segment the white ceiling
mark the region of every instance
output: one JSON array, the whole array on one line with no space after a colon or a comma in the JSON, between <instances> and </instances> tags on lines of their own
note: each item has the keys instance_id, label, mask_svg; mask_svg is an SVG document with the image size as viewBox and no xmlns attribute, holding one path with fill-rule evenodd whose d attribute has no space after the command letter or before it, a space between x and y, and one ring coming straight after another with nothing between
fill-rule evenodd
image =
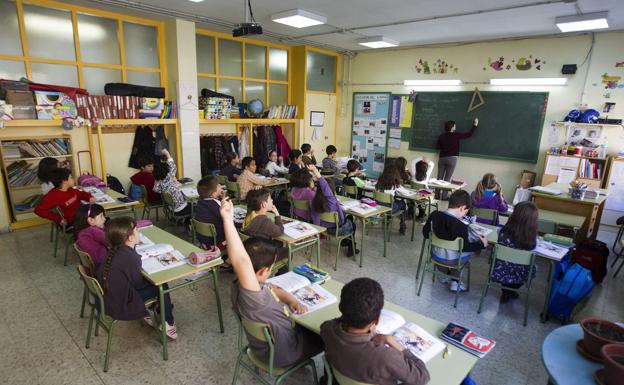
<instances>
[{"instance_id":1,"label":"white ceiling","mask_svg":"<svg viewBox=\"0 0 624 385\"><path fill-rule=\"evenodd\" d=\"M554 23L554 17L609 10L610 31L624 29L624 0L579 0L575 3L565 3L570 0L389 0L384 2L379 0L250 0L256 21L261 24L269 40L279 40L293 44L307 43L343 51L352 51L366 49L356 43L362 37L381 35L400 42L402 47L443 43L481 41L495 39L560 34ZM200 3L194 3L187 0L79 0L79 3L98 4L107 8L113 7L150 8L151 13L200 20L198 24L205 28L230 32L232 25L244 21L244 0L206 0ZM272 22L270 15L293 8L300 8L327 15L328 24L299 29Z\"/></svg>"}]
</instances>

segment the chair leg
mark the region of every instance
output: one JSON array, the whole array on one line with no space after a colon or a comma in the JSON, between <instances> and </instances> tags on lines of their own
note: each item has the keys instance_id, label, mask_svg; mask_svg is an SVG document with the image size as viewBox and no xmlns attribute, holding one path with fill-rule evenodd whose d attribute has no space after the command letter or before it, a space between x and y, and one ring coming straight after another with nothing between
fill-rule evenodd
<instances>
[{"instance_id":1,"label":"chair leg","mask_svg":"<svg viewBox=\"0 0 624 385\"><path fill-rule=\"evenodd\" d=\"M64 265L65 266L67 266L68 257L69 253L69 249L71 237L70 239L69 236L66 240L65 250Z\"/></svg>"},{"instance_id":2,"label":"chair leg","mask_svg":"<svg viewBox=\"0 0 624 385\"><path fill-rule=\"evenodd\" d=\"M311 367L315 385L319 385L319 384L316 367L315 362L312 360L310 360L310 365Z\"/></svg>"},{"instance_id":3,"label":"chair leg","mask_svg":"<svg viewBox=\"0 0 624 385\"><path fill-rule=\"evenodd\" d=\"M479 306L477 312L479 315L481 312L483 303L488 291L490 282L490 278L488 276L488 278L485 285L480 299Z\"/></svg>"},{"instance_id":4,"label":"chair leg","mask_svg":"<svg viewBox=\"0 0 624 385\"><path fill-rule=\"evenodd\" d=\"M94 318L95 309L93 308L92 308L90 313L90 317L89 322L87 335L85 348L86 346L87 350L90 346L91 335L92 327L93 322Z\"/></svg>"},{"instance_id":5,"label":"chair leg","mask_svg":"<svg viewBox=\"0 0 624 385\"><path fill-rule=\"evenodd\" d=\"M232 385L236 385L237 384L237 380L240 369L240 361L242 358L242 352L240 352L237 359L234 370L234 373L232 381Z\"/></svg>"},{"instance_id":6,"label":"chair leg","mask_svg":"<svg viewBox=\"0 0 624 385\"><path fill-rule=\"evenodd\" d=\"M421 277L419 285L419 290L418 288L417 296L420 296L424 279L424 276L426 271L429 264L426 260L422 270Z\"/></svg>"},{"instance_id":7,"label":"chair leg","mask_svg":"<svg viewBox=\"0 0 624 385\"><path fill-rule=\"evenodd\" d=\"M455 294L454 307L455 309L457 306L458 301L460 290L461 292L460 288L462 280L463 271L460 271L458 281L458 285L457 290Z\"/></svg>"},{"instance_id":8,"label":"chair leg","mask_svg":"<svg viewBox=\"0 0 624 385\"><path fill-rule=\"evenodd\" d=\"M107 372L109 367L110 357L110 351L113 333L113 329L115 324L113 323L108 331L107 348L106 347L105 359L104 372Z\"/></svg>"},{"instance_id":9,"label":"chair leg","mask_svg":"<svg viewBox=\"0 0 624 385\"><path fill-rule=\"evenodd\" d=\"M80 318L84 318L84 311L86 303L88 296L88 290L85 286L83 293L83 298L81 307Z\"/></svg>"},{"instance_id":10,"label":"chair leg","mask_svg":"<svg viewBox=\"0 0 624 385\"><path fill-rule=\"evenodd\" d=\"M57 256L57 251L59 234L59 230L57 229L55 229L54 238L54 242L53 249L54 247L53 255L55 259Z\"/></svg>"},{"instance_id":11,"label":"chair leg","mask_svg":"<svg viewBox=\"0 0 624 385\"><path fill-rule=\"evenodd\" d=\"M341 241L339 241L338 240L337 245L335 264L334 270L337 271L338 262L339 258L341 243Z\"/></svg>"},{"instance_id":12,"label":"chair leg","mask_svg":"<svg viewBox=\"0 0 624 385\"><path fill-rule=\"evenodd\" d=\"M525 326L526 328L528 315L529 305L530 291L531 290L527 289L525 301L524 318L523 326Z\"/></svg>"},{"instance_id":13,"label":"chair leg","mask_svg":"<svg viewBox=\"0 0 624 385\"><path fill-rule=\"evenodd\" d=\"M50 234L50 242L53 242L54 233L55 227L54 223L51 223Z\"/></svg>"},{"instance_id":14,"label":"chair leg","mask_svg":"<svg viewBox=\"0 0 624 385\"><path fill-rule=\"evenodd\" d=\"M614 272L613 278L615 278L618 274L624 265L624 259L615 273Z\"/></svg>"}]
</instances>

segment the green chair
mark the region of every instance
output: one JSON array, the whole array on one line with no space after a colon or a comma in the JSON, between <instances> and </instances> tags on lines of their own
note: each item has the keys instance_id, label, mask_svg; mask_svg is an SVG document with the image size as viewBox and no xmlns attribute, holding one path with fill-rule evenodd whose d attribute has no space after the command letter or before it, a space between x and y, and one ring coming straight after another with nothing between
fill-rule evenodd
<instances>
[{"instance_id":1,"label":"green chair","mask_svg":"<svg viewBox=\"0 0 624 385\"><path fill-rule=\"evenodd\" d=\"M341 385L376 385L357 381L351 379L345 376L338 371L332 366L329 363L325 355L323 355L323 362L326 369L327 377L327 385L333 385L335 377L337 382Z\"/></svg>"},{"instance_id":2,"label":"green chair","mask_svg":"<svg viewBox=\"0 0 624 385\"><path fill-rule=\"evenodd\" d=\"M348 234L343 235L339 235L339 217L338 212L333 211L333 212L320 213L320 220L329 223L334 223L335 225L334 231L332 233L329 228L325 235L335 237L337 241L337 247L335 265L334 270L337 270L341 244L342 240L350 238L353 250L355 250L355 237L353 232Z\"/></svg>"},{"instance_id":3,"label":"green chair","mask_svg":"<svg viewBox=\"0 0 624 385\"><path fill-rule=\"evenodd\" d=\"M164 210L168 220L178 225L179 223L184 221L193 217L192 203L188 202L189 205L191 205L191 213L183 215L176 215L174 210L175 204L172 196L166 192L162 192L161 195L164 206Z\"/></svg>"},{"instance_id":4,"label":"green chair","mask_svg":"<svg viewBox=\"0 0 624 385\"><path fill-rule=\"evenodd\" d=\"M161 208L164 210L165 205L163 203L157 204L152 204L149 202L147 190L144 185L140 185L141 191L142 192L141 201L144 206L141 219L149 219L151 210L155 208L156 214L156 220L159 221L159 209Z\"/></svg>"},{"instance_id":5,"label":"green chair","mask_svg":"<svg viewBox=\"0 0 624 385\"><path fill-rule=\"evenodd\" d=\"M343 195L354 199L357 199L358 194L358 190L357 186L345 185L343 183L342 187L343 191Z\"/></svg>"},{"instance_id":6,"label":"green chair","mask_svg":"<svg viewBox=\"0 0 624 385\"><path fill-rule=\"evenodd\" d=\"M274 262L271 272L271 275L273 275L279 270L283 267L288 265L288 258ZM243 232L244 231L239 231L239 238L240 236L242 242L244 242L251 237Z\"/></svg>"},{"instance_id":7,"label":"green chair","mask_svg":"<svg viewBox=\"0 0 624 385\"><path fill-rule=\"evenodd\" d=\"M300 210L304 211L308 213L308 219L310 216L311 210L310 205L310 201L306 200L300 200L294 199L289 196L289 200L291 204L291 216L294 218L302 219L303 220L308 220L304 218L299 218L299 217L295 215L294 209Z\"/></svg>"},{"instance_id":8,"label":"green chair","mask_svg":"<svg viewBox=\"0 0 624 385\"><path fill-rule=\"evenodd\" d=\"M54 242L53 249L53 255L56 259L58 246L59 236L64 238L65 246L64 262L64 266L68 265L67 264L70 244L72 244L74 240L73 234L67 232L67 225L62 225L58 223L54 222L52 223L53 229L52 237ZM52 209L63 221L65 219L62 210L57 206Z\"/></svg>"},{"instance_id":9,"label":"green chair","mask_svg":"<svg viewBox=\"0 0 624 385\"><path fill-rule=\"evenodd\" d=\"M541 234L557 234L557 224L553 222L540 220L538 218L538 232Z\"/></svg>"},{"instance_id":10,"label":"green chair","mask_svg":"<svg viewBox=\"0 0 624 385\"><path fill-rule=\"evenodd\" d=\"M86 268L87 273L91 276L95 276L95 266L91 256L87 253L83 251L78 247L76 243L74 243L73 246L75 250L79 257L80 265ZM83 293L83 298L81 307L80 318L84 318L84 312L85 306L88 300L88 295L89 295L87 287L85 285Z\"/></svg>"},{"instance_id":11,"label":"green chair","mask_svg":"<svg viewBox=\"0 0 624 385\"><path fill-rule=\"evenodd\" d=\"M624 216L616 219L616 224L620 226L619 230L615 238L612 246L612 250L615 255L615 257L610 267L613 268L616 264L619 258L621 258L624 254ZM624 265L624 260L615 272L613 276L615 278ZM617 251L617 247L619 244L619 251Z\"/></svg>"},{"instance_id":12,"label":"green chair","mask_svg":"<svg viewBox=\"0 0 624 385\"><path fill-rule=\"evenodd\" d=\"M231 181L227 180L226 185L228 191L228 195L234 204L239 204L240 202L240 187L237 181Z\"/></svg>"},{"instance_id":13,"label":"green chair","mask_svg":"<svg viewBox=\"0 0 624 385\"><path fill-rule=\"evenodd\" d=\"M384 206L392 208L395 200L394 196L392 194L388 194L378 191L374 191L373 195L373 199L378 203ZM392 219L399 218L404 215L404 210L397 210L395 213L391 211L385 214L387 219L386 224L388 227L387 236L387 240L390 241L390 233L389 229L392 223Z\"/></svg>"},{"instance_id":14,"label":"green chair","mask_svg":"<svg viewBox=\"0 0 624 385\"><path fill-rule=\"evenodd\" d=\"M194 244L197 243L198 235L206 237L211 237L213 240L213 245L217 245L217 232L214 224L199 221L194 218L191 221L193 232L192 236L194 236L192 240ZM221 255L225 256L227 252L227 249L221 250Z\"/></svg>"},{"instance_id":15,"label":"green chair","mask_svg":"<svg viewBox=\"0 0 624 385\"><path fill-rule=\"evenodd\" d=\"M484 220L491 221L491 223L495 225L498 221L498 211L493 209L488 209L472 207L471 212L472 210L472 215L474 215L479 219Z\"/></svg>"},{"instance_id":16,"label":"green chair","mask_svg":"<svg viewBox=\"0 0 624 385\"><path fill-rule=\"evenodd\" d=\"M428 271L432 273L432 282L435 282L436 275L441 275L450 279L454 280L458 279L461 284L464 270L467 270L467 289L469 292L470 286L470 260L468 259L463 263L459 257L456 261L449 261L449 263L445 263L438 261L433 258L433 246L445 249L459 253L462 253L463 247L463 238L459 237L452 241L449 241L440 239L431 232L428 239L426 240L428 249L427 255L427 259L421 273L421 278L417 295L420 296L422 288L425 273ZM448 273L444 273L435 267L442 268L446 268L458 271L460 277L455 277ZM455 294L454 307L458 307L457 306L460 291L459 287Z\"/></svg>"},{"instance_id":17,"label":"green chair","mask_svg":"<svg viewBox=\"0 0 624 385\"><path fill-rule=\"evenodd\" d=\"M494 249L494 261L491 265L489 274L487 278L485 286L482 293L477 313L480 313L482 308L483 302L488 290L490 287L501 288L524 294L525 298L525 305L523 326L526 326L529 306L530 295L535 257L534 253L530 251L516 249L505 246L499 244L495 244ZM492 280L492 278L497 260L527 266L529 270L527 281L522 287L517 289L505 287L501 284Z\"/></svg>"},{"instance_id":18,"label":"green chair","mask_svg":"<svg viewBox=\"0 0 624 385\"><path fill-rule=\"evenodd\" d=\"M225 186L228 183L229 179L227 176L223 175L217 175L217 177L218 183Z\"/></svg>"},{"instance_id":19,"label":"green chair","mask_svg":"<svg viewBox=\"0 0 624 385\"><path fill-rule=\"evenodd\" d=\"M316 372L316 367L313 359L307 359L287 367L280 368L274 366L273 362L275 353L274 340L269 324L240 319L237 315L236 319L239 325L238 332L238 355L233 376L232 385L236 385L239 373L241 367L245 369L257 380L261 383L267 385L278 385L296 371L305 366L310 366L313 374L315 385L319 384ZM267 344L269 349L269 361L265 362L254 354L249 346L243 344L243 330L256 339ZM260 372L268 373L270 380L263 377ZM245 361L246 356L249 362Z\"/></svg>"}]
</instances>

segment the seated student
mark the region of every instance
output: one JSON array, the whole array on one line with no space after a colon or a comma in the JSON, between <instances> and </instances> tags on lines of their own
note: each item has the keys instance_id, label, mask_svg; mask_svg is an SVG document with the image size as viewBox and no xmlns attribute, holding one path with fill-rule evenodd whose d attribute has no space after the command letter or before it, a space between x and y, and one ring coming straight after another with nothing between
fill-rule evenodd
<instances>
[{"instance_id":1,"label":"seated student","mask_svg":"<svg viewBox=\"0 0 624 385\"><path fill-rule=\"evenodd\" d=\"M507 222L499 232L498 243L505 246L523 250L532 250L536 247L538 232L538 210L533 202L525 201L517 204ZM504 285L502 286L516 289L521 287L528 279L530 273L528 266L497 260L493 272L493 280ZM505 303L512 299L518 298L518 293L514 291L503 288L500 302ZM535 276L536 268L534 265L531 275Z\"/></svg>"},{"instance_id":2,"label":"seated student","mask_svg":"<svg viewBox=\"0 0 624 385\"><path fill-rule=\"evenodd\" d=\"M407 162L406 158L402 157L398 157L395 161L395 166L402 180L402 184L408 184L412 181L412 176L411 172L407 169Z\"/></svg>"},{"instance_id":3,"label":"seated student","mask_svg":"<svg viewBox=\"0 0 624 385\"><path fill-rule=\"evenodd\" d=\"M153 173L155 180L153 191L160 193L168 193L172 198L174 205L173 210L175 216L181 216L191 214L191 205L186 200L180 188L180 184L176 178L176 174L177 170L175 162L167 150L163 149L161 153L166 160L166 162L156 162Z\"/></svg>"},{"instance_id":4,"label":"seated student","mask_svg":"<svg viewBox=\"0 0 624 385\"><path fill-rule=\"evenodd\" d=\"M471 205L471 200L469 194L464 190L456 190L451 195L448 202L448 209L445 211L437 211L432 212L423 228L423 236L428 239L431 231L440 239L452 241L459 237L463 238L463 249L461 253L457 253L449 250L432 247L433 258L440 262L448 264L456 264L459 257L463 261L470 259L472 253L487 247L488 242L486 237L482 236L475 242L470 241L468 225L461 221L469 212ZM465 290L463 282L458 285L457 280L452 280L450 287L450 291ZM451 272L456 273L457 269Z\"/></svg>"},{"instance_id":5,"label":"seated student","mask_svg":"<svg viewBox=\"0 0 624 385\"><path fill-rule=\"evenodd\" d=\"M376 327L380 320L381 311L384 306L384 295L383 290L379 283L371 278L355 278L344 286L341 291L339 306L341 317L326 321L320 327L320 334L325 346L325 354L328 361L335 370L352 380L369 384L392 385L399 383L409 385L424 385L429 381L430 375L424 363L401 344L394 336L377 334Z\"/></svg>"},{"instance_id":6,"label":"seated student","mask_svg":"<svg viewBox=\"0 0 624 385\"><path fill-rule=\"evenodd\" d=\"M270 191L264 188L260 188L262 189L249 191L247 198L247 215L243 223L242 232L250 236L270 240L283 234L284 232L284 226L279 212L273 203ZM270 210L274 215L274 220L272 220L266 215Z\"/></svg>"},{"instance_id":7,"label":"seated student","mask_svg":"<svg viewBox=\"0 0 624 385\"><path fill-rule=\"evenodd\" d=\"M322 160L322 164L323 172L327 171L332 173L333 175L337 175L343 172L347 173L346 170L341 170L338 166L336 161L337 151L336 147L333 145L328 145L326 151L327 157ZM342 186L342 177L335 177L333 179L336 186Z\"/></svg>"},{"instance_id":8,"label":"seated student","mask_svg":"<svg viewBox=\"0 0 624 385\"><path fill-rule=\"evenodd\" d=\"M360 169L360 163L354 159L350 159L347 163L347 174L343 180L343 185L350 186L354 186L362 188L365 187L365 182L359 177L363 175L363 173ZM363 196L362 191L358 189L357 198L358 200Z\"/></svg>"},{"instance_id":9,"label":"seated student","mask_svg":"<svg viewBox=\"0 0 624 385\"><path fill-rule=\"evenodd\" d=\"M268 157L269 161L265 168L270 176L276 176L281 173L281 174L289 173L289 168L285 167L283 162L283 158L280 156L278 157L276 150L271 150Z\"/></svg>"},{"instance_id":10,"label":"seated student","mask_svg":"<svg viewBox=\"0 0 624 385\"><path fill-rule=\"evenodd\" d=\"M260 188L265 185L272 183L274 180L273 178L267 179L262 179L255 175L257 169L255 160L251 157L245 157L242 161L243 172L238 178L239 189L240 193L240 199L245 200L249 191Z\"/></svg>"},{"instance_id":11,"label":"seated student","mask_svg":"<svg viewBox=\"0 0 624 385\"><path fill-rule=\"evenodd\" d=\"M302 154L300 150L294 149L289 153L290 166L288 171L290 175L291 174L292 174L305 167L305 166L302 159Z\"/></svg>"},{"instance_id":12,"label":"seated student","mask_svg":"<svg viewBox=\"0 0 624 385\"><path fill-rule=\"evenodd\" d=\"M402 179L396 166L396 161L392 158L387 158L382 173L379 177L376 186L375 185L376 190L386 194L395 195L396 189L402 185ZM405 201L395 198L393 203L392 212L394 213L400 210L406 210L407 208ZM400 217L400 234L404 235L406 230L405 213Z\"/></svg>"},{"instance_id":13,"label":"seated student","mask_svg":"<svg viewBox=\"0 0 624 385\"><path fill-rule=\"evenodd\" d=\"M490 173L486 173L478 184L475 190L471 193L472 206L479 208L496 210L503 213L507 212L508 206L504 198L501 187L498 183L494 174ZM491 225L498 225L498 218L496 223L492 223L492 220L477 218L478 222Z\"/></svg>"},{"instance_id":14,"label":"seated student","mask_svg":"<svg viewBox=\"0 0 624 385\"><path fill-rule=\"evenodd\" d=\"M91 194L74 188L74 180L69 170L64 168L56 168L50 172L50 177L55 188L46 193L34 210L35 214L41 217L55 222L60 225L65 225L67 230L71 228L75 218L75 214L82 201L86 201L90 203L94 203L95 199ZM54 210L56 207L60 208L64 218L63 220Z\"/></svg>"},{"instance_id":15,"label":"seated student","mask_svg":"<svg viewBox=\"0 0 624 385\"><path fill-rule=\"evenodd\" d=\"M317 163L316 159L313 155L314 151L309 143L305 143L301 145L300 149L302 153L302 160L305 166L309 164L317 165Z\"/></svg>"},{"instance_id":16,"label":"seated student","mask_svg":"<svg viewBox=\"0 0 624 385\"><path fill-rule=\"evenodd\" d=\"M74 236L79 249L89 254L94 264L95 269L94 274L106 257L108 251L106 237L104 229L106 219L104 215L104 209L101 205L90 203L91 204L81 206L77 209L74 224Z\"/></svg>"},{"instance_id":17,"label":"seated student","mask_svg":"<svg viewBox=\"0 0 624 385\"><path fill-rule=\"evenodd\" d=\"M40 181L42 182L41 185L42 194L44 195L54 188L52 181L51 171L59 167L59 163L57 158L46 157L41 159L38 165L38 171L37 175Z\"/></svg>"},{"instance_id":18,"label":"seated student","mask_svg":"<svg viewBox=\"0 0 624 385\"><path fill-rule=\"evenodd\" d=\"M434 162L424 157L418 157L412 161L412 172L415 181L422 182L428 182L432 174L435 165Z\"/></svg>"},{"instance_id":19,"label":"seated student","mask_svg":"<svg viewBox=\"0 0 624 385\"><path fill-rule=\"evenodd\" d=\"M302 169L290 175L290 180L291 190L290 195L293 200L303 200L312 202L316 194L316 189L312 175L307 169ZM293 207L293 213L296 217L306 221L311 221L310 211L307 211Z\"/></svg>"},{"instance_id":20,"label":"seated student","mask_svg":"<svg viewBox=\"0 0 624 385\"><path fill-rule=\"evenodd\" d=\"M109 251L105 260L97 272L97 278L101 285L104 292L105 308L106 314L117 320L136 320L142 317L149 326L154 326L153 319L148 315L144 302L152 298L159 298L159 289L144 278L141 271L141 257L134 249L139 242L139 233L134 220L129 217L118 217L110 220L106 227L106 236L109 247ZM164 298L166 329L166 335L171 339L177 339L177 332L172 312L173 307L169 293L165 293ZM163 287L166 291L169 287L164 283Z\"/></svg>"},{"instance_id":21,"label":"seated student","mask_svg":"<svg viewBox=\"0 0 624 385\"><path fill-rule=\"evenodd\" d=\"M153 190L155 183L155 178L153 174L154 168L154 162L152 158L146 157L140 157L138 161L139 166L141 170L135 174L130 178L132 183L136 184L134 185L144 186L147 192L147 199L150 204L161 204L161 197L158 193Z\"/></svg>"},{"instance_id":22,"label":"seated student","mask_svg":"<svg viewBox=\"0 0 624 385\"><path fill-rule=\"evenodd\" d=\"M226 164L220 170L219 175L227 176L230 181L236 181L242 172L238 165L241 161L237 153L229 152L225 154L226 160Z\"/></svg>"},{"instance_id":23,"label":"seated student","mask_svg":"<svg viewBox=\"0 0 624 385\"><path fill-rule=\"evenodd\" d=\"M216 246L221 250L225 249L225 236L223 228L223 223L219 212L222 199L226 196L222 185L221 187L216 176L208 176L201 179L197 185L197 189L200 199L195 210L195 219L201 222L214 224L216 232L216 238L217 244L213 245L213 238L198 235L198 239L205 249L211 246Z\"/></svg>"},{"instance_id":24,"label":"seated student","mask_svg":"<svg viewBox=\"0 0 624 385\"><path fill-rule=\"evenodd\" d=\"M221 210L226 236L227 248L237 279L232 285L231 298L233 307L238 316L244 319L269 324L275 344L274 357L274 367L285 367L317 355L323 350L322 341L318 335L292 322L289 316L289 312L301 314L306 311L305 307L298 302L295 297L283 290L266 282L271 273L271 268L277 257L276 249L273 243L259 238L249 238L243 246L233 221L233 206L230 200L226 198L222 203ZM266 361L269 359L269 350L266 344L247 334L250 349L256 356Z\"/></svg>"}]
</instances>

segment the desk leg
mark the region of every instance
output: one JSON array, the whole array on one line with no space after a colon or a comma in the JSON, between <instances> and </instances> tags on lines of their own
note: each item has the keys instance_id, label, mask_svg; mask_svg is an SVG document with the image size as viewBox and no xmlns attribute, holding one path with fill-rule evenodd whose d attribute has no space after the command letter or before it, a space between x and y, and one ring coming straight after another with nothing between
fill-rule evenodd
<instances>
[{"instance_id":1,"label":"desk leg","mask_svg":"<svg viewBox=\"0 0 624 385\"><path fill-rule=\"evenodd\" d=\"M288 270L291 271L292 269L292 247L290 243L288 245Z\"/></svg>"},{"instance_id":2,"label":"desk leg","mask_svg":"<svg viewBox=\"0 0 624 385\"><path fill-rule=\"evenodd\" d=\"M423 241L421 247L420 255L418 261L416 275L416 279L417 281L420 273L420 272L422 261L424 251L425 241L426 241L423 237Z\"/></svg>"},{"instance_id":3,"label":"desk leg","mask_svg":"<svg viewBox=\"0 0 624 385\"><path fill-rule=\"evenodd\" d=\"M546 295L541 316L541 322L543 323L547 321L548 317L548 305L551 293L552 281L552 274L555 261L549 259L549 266L547 280L547 284Z\"/></svg>"},{"instance_id":4,"label":"desk leg","mask_svg":"<svg viewBox=\"0 0 624 385\"><path fill-rule=\"evenodd\" d=\"M138 220L136 211L134 207L134 206L131 206L131 210L133 217L136 222L137 218Z\"/></svg>"},{"instance_id":5,"label":"desk leg","mask_svg":"<svg viewBox=\"0 0 624 385\"><path fill-rule=\"evenodd\" d=\"M168 360L167 338L166 333L165 307L164 294L163 285L159 285L159 306L160 310L161 328L161 341L163 348L163 360Z\"/></svg>"},{"instance_id":6,"label":"desk leg","mask_svg":"<svg viewBox=\"0 0 624 385\"><path fill-rule=\"evenodd\" d=\"M316 243L316 265L319 269L320 267L320 235L318 235L317 234L315 243Z\"/></svg>"},{"instance_id":7,"label":"desk leg","mask_svg":"<svg viewBox=\"0 0 624 385\"><path fill-rule=\"evenodd\" d=\"M414 241L416 222L416 211L419 210L419 207L417 203L415 203L414 206L412 216L412 227L411 240L412 242Z\"/></svg>"},{"instance_id":8,"label":"desk leg","mask_svg":"<svg viewBox=\"0 0 624 385\"><path fill-rule=\"evenodd\" d=\"M364 245L365 232L366 224L367 220L364 218L362 218L361 238L360 253L360 269L363 265ZM384 236L384 243L385 241L385 234Z\"/></svg>"},{"instance_id":9,"label":"desk leg","mask_svg":"<svg viewBox=\"0 0 624 385\"><path fill-rule=\"evenodd\" d=\"M219 289L218 284L218 267L216 267L212 269L213 281L214 285L215 297L217 305L218 314L220 327L220 332L224 334L224 327L222 313L222 309L221 305Z\"/></svg>"},{"instance_id":10,"label":"desk leg","mask_svg":"<svg viewBox=\"0 0 624 385\"><path fill-rule=\"evenodd\" d=\"M384 241L383 256L386 257L387 257L386 251L387 247L387 237L389 224L388 223L388 219L389 217L384 215Z\"/></svg>"}]
</instances>

